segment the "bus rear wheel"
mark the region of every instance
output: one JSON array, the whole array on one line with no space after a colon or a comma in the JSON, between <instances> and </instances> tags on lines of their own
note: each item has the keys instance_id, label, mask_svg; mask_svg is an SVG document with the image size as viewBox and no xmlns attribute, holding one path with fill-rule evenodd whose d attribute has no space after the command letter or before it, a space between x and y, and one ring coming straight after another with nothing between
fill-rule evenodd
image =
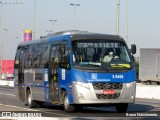
<instances>
[{"instance_id":1,"label":"bus rear wheel","mask_svg":"<svg viewBox=\"0 0 160 120\"><path fill-rule=\"evenodd\" d=\"M63 100L64 107L64 111L69 112L74 112L75 110L75 106L71 104L69 104L68 95L66 93Z\"/></svg>"},{"instance_id":2,"label":"bus rear wheel","mask_svg":"<svg viewBox=\"0 0 160 120\"><path fill-rule=\"evenodd\" d=\"M121 104L116 104L115 106L118 113L126 113L128 108L128 103L119 103Z\"/></svg>"},{"instance_id":3,"label":"bus rear wheel","mask_svg":"<svg viewBox=\"0 0 160 120\"><path fill-rule=\"evenodd\" d=\"M27 93L27 103L29 107L29 108L33 108L37 107L37 103L33 100L32 101L32 96L30 90L28 90Z\"/></svg>"}]
</instances>

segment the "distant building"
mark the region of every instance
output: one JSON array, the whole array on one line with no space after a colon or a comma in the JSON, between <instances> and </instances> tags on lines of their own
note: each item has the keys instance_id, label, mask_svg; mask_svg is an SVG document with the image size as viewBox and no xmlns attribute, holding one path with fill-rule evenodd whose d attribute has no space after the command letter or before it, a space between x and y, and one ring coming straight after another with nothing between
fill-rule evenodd
<instances>
[{"instance_id":1,"label":"distant building","mask_svg":"<svg viewBox=\"0 0 160 120\"><path fill-rule=\"evenodd\" d=\"M14 60L2 60L2 71L0 71L1 76L2 74L1 78L4 79L8 77L13 77L14 71Z\"/></svg>"}]
</instances>

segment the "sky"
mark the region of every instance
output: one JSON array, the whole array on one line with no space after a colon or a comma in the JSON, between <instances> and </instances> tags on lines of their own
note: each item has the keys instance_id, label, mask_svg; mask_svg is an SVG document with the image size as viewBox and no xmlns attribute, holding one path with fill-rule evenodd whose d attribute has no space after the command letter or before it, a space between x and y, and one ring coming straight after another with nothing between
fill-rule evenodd
<instances>
[{"instance_id":1,"label":"sky","mask_svg":"<svg viewBox=\"0 0 160 120\"><path fill-rule=\"evenodd\" d=\"M116 34L116 14L117 0L36 0L36 15L34 11L35 9L34 4L35 0L16 0L21 1L25 4L3 4L3 15L2 12L2 4L0 4L0 15L3 21L3 59L14 59L17 46L19 42L23 41L23 33L22 33L24 29L28 29L33 30L34 22L34 15L36 19L35 25L35 29L36 39L38 39L43 36L49 33L46 31L51 31L55 32L74 29L74 7L70 5L70 3L81 4L75 8L75 29L79 30L83 30L91 32L101 33L108 34ZM130 44L137 44L137 52L136 56L139 56L139 48L160 48L160 0L120 0L119 35L126 39L126 23L128 17L128 41L127 42L130 49ZM54 23L50 21L48 21L52 19L58 21ZM128 16L127 18L127 8L128 5ZM8 1L17 1L15 0L5 0Z\"/></svg>"}]
</instances>

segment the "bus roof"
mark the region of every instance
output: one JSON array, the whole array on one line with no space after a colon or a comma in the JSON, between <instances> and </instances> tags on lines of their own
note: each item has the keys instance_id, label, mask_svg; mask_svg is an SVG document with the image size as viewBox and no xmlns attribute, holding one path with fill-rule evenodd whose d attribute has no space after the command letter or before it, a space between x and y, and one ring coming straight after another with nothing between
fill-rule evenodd
<instances>
[{"instance_id":1,"label":"bus roof","mask_svg":"<svg viewBox=\"0 0 160 120\"><path fill-rule=\"evenodd\" d=\"M46 37L49 38L57 37L58 36L69 35L71 38L71 40L75 40L86 39L103 39L118 40L123 40L123 38L118 35L113 35L105 34L95 33L86 31L72 30L66 30L68 31L63 31L55 33L48 34Z\"/></svg>"},{"instance_id":2,"label":"bus roof","mask_svg":"<svg viewBox=\"0 0 160 120\"><path fill-rule=\"evenodd\" d=\"M42 42L45 42L57 40L62 40L60 39L65 38L69 36L71 40L82 40L86 39L86 40L88 39L97 40L95 39L100 40L104 39L113 40L117 40L124 41L124 39L118 35L112 35L106 34L94 33L86 31L70 30L66 30L68 31L63 31L55 33L53 33L46 35L46 37L42 39L34 40L27 42L23 42L19 43L18 47L19 46L27 45L32 44L34 44Z\"/></svg>"},{"instance_id":3,"label":"bus roof","mask_svg":"<svg viewBox=\"0 0 160 120\"><path fill-rule=\"evenodd\" d=\"M118 40L123 41L125 40L121 37L117 35L102 34L94 33L90 33L92 34L77 34L71 35L71 40L82 40L86 39L87 41L87 39L98 40L104 40L102 39L111 40Z\"/></svg>"}]
</instances>

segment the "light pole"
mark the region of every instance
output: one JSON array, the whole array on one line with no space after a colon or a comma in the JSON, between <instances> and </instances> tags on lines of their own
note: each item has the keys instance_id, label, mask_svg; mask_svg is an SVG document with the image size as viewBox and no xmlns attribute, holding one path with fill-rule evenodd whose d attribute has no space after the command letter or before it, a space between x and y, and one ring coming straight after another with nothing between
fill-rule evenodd
<instances>
[{"instance_id":1,"label":"light pole","mask_svg":"<svg viewBox=\"0 0 160 120\"><path fill-rule=\"evenodd\" d=\"M34 8L33 21L33 40L35 40L35 36L36 32L35 30L36 22L36 0L34 0Z\"/></svg>"},{"instance_id":2,"label":"light pole","mask_svg":"<svg viewBox=\"0 0 160 120\"><path fill-rule=\"evenodd\" d=\"M1 58L0 56L1 60L0 58L1 62L1 72L0 70L1 74L1 78L2 76L2 67L3 53L3 39L2 41L3 37L3 28L2 24L3 26L2 22L3 10L3 3L4 2L0 1L1 5L1 9L0 20L0 28L1 26L0 31L0 37L1 41L0 39L1 45L1 51L0 49L1 53Z\"/></svg>"},{"instance_id":3,"label":"light pole","mask_svg":"<svg viewBox=\"0 0 160 120\"><path fill-rule=\"evenodd\" d=\"M0 58L1 64L1 68L0 72L2 76L2 67L3 53L3 5L8 4L24 4L24 2L20 1L0 1L1 7L0 21L0 37L1 47L1 51L0 49L1 53L1 58L0 56L1 60Z\"/></svg>"},{"instance_id":4,"label":"light pole","mask_svg":"<svg viewBox=\"0 0 160 120\"><path fill-rule=\"evenodd\" d=\"M76 7L81 5L79 4L71 4L73 3L69 4L74 7L74 27L73 27L75 31L76 22L75 24L76 21L75 18L76 20Z\"/></svg>"},{"instance_id":5,"label":"light pole","mask_svg":"<svg viewBox=\"0 0 160 120\"><path fill-rule=\"evenodd\" d=\"M52 25L52 31L51 29L52 33L54 28L54 23L58 21L56 19L52 20L52 19L48 21L53 22Z\"/></svg>"},{"instance_id":6,"label":"light pole","mask_svg":"<svg viewBox=\"0 0 160 120\"><path fill-rule=\"evenodd\" d=\"M119 18L120 14L119 16L120 12L120 0L117 0L117 6L116 19L116 34L119 35Z\"/></svg>"},{"instance_id":7,"label":"light pole","mask_svg":"<svg viewBox=\"0 0 160 120\"><path fill-rule=\"evenodd\" d=\"M2 34L2 41L8 38L4 38L4 31L6 31L7 35L5 36L8 36L8 29L4 28L3 27ZM5 46L4 42L2 45L2 49L5 47L7 49ZM2 59L3 61L3 57L2 55ZM3 51L4 53L4 50ZM3 53L2 54L3 56ZM6 66L5 65L5 67L6 67Z\"/></svg>"},{"instance_id":8,"label":"light pole","mask_svg":"<svg viewBox=\"0 0 160 120\"><path fill-rule=\"evenodd\" d=\"M126 40L128 44L128 0L126 0Z\"/></svg>"}]
</instances>

